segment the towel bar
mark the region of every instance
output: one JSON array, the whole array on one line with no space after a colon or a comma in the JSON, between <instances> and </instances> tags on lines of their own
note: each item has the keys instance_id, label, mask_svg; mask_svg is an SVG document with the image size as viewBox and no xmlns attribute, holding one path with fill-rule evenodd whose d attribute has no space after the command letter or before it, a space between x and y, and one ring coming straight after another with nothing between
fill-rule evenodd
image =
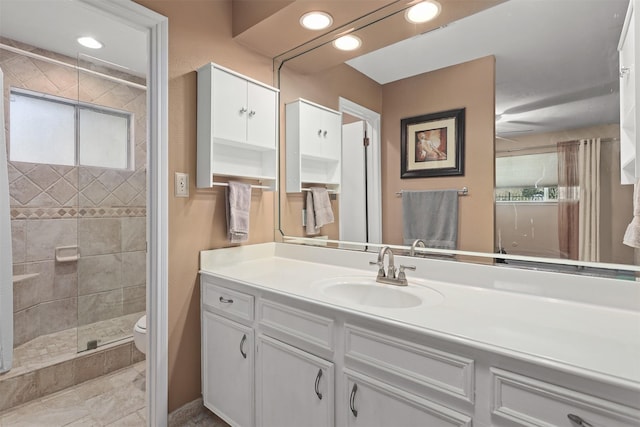
<instances>
[{"instance_id":1,"label":"towel bar","mask_svg":"<svg viewBox=\"0 0 640 427\"><path fill-rule=\"evenodd\" d=\"M458 195L460 196L464 196L468 195L468 187L462 187L464 188L458 190ZM395 193L397 197L399 197L403 194L401 193L405 190L400 190L402 191L398 191ZM417 190L415 191L419 191L421 190Z\"/></svg>"},{"instance_id":2,"label":"towel bar","mask_svg":"<svg viewBox=\"0 0 640 427\"><path fill-rule=\"evenodd\" d=\"M257 185L251 184L251 188L254 189L271 189L271 187L263 185ZM213 186L222 186L227 187L230 185L226 182L213 182Z\"/></svg>"}]
</instances>

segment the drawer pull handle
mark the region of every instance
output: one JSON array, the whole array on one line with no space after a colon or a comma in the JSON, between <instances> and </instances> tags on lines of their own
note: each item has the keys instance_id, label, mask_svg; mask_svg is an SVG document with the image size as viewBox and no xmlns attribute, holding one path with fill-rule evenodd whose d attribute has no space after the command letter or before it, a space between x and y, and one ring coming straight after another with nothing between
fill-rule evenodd
<instances>
[{"instance_id":1,"label":"drawer pull handle","mask_svg":"<svg viewBox=\"0 0 640 427\"><path fill-rule=\"evenodd\" d=\"M568 417L570 421L578 426L591 427L593 427L593 425L583 420L580 416L573 414L568 414Z\"/></svg>"},{"instance_id":2,"label":"drawer pull handle","mask_svg":"<svg viewBox=\"0 0 640 427\"><path fill-rule=\"evenodd\" d=\"M240 352L243 358L245 359L247 358L247 354L244 351L244 344L247 338L246 334L243 334L243 336L239 346Z\"/></svg>"},{"instance_id":3,"label":"drawer pull handle","mask_svg":"<svg viewBox=\"0 0 640 427\"><path fill-rule=\"evenodd\" d=\"M220 302L226 304L232 304L234 302L233 299L227 299L221 296L220 295L219 300Z\"/></svg>"},{"instance_id":4,"label":"drawer pull handle","mask_svg":"<svg viewBox=\"0 0 640 427\"><path fill-rule=\"evenodd\" d=\"M354 384L351 391L349 404L352 414L356 417L358 416L358 412L355 408L355 399L357 391L357 384L354 383Z\"/></svg>"},{"instance_id":5,"label":"drawer pull handle","mask_svg":"<svg viewBox=\"0 0 640 427\"><path fill-rule=\"evenodd\" d=\"M314 389L315 387L315 392L320 401L323 397L319 390L319 383L322 376L322 371L320 368L319 370L315 380L315 384Z\"/></svg>"}]
</instances>

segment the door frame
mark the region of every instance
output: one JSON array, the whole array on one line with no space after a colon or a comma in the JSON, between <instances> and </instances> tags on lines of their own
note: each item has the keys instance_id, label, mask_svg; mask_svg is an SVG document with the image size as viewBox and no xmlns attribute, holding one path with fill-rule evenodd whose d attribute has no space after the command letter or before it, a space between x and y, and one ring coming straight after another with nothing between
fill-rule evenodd
<instances>
[{"instance_id":1,"label":"door frame","mask_svg":"<svg viewBox=\"0 0 640 427\"><path fill-rule=\"evenodd\" d=\"M339 96L339 111L361 119L370 124L373 130L373 135L369 136L371 143L371 156L368 171L368 182L370 185L368 188L368 203L369 243L382 243L382 221L381 184L381 139L380 128L381 118L380 114L345 98Z\"/></svg>"}]
</instances>

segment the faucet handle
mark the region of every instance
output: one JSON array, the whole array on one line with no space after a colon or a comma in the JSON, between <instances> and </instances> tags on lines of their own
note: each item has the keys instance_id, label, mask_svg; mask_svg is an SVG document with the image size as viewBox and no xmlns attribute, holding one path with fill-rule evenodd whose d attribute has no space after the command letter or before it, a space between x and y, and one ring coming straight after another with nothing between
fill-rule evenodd
<instances>
[{"instance_id":1,"label":"faucet handle","mask_svg":"<svg viewBox=\"0 0 640 427\"><path fill-rule=\"evenodd\" d=\"M370 261L369 264L372 265L377 265L378 267L378 278L386 276L384 270L384 265L382 262L378 261Z\"/></svg>"},{"instance_id":2,"label":"faucet handle","mask_svg":"<svg viewBox=\"0 0 640 427\"><path fill-rule=\"evenodd\" d=\"M400 265L397 280L406 282L406 276L405 271L406 269L414 271L416 270L416 266L406 265Z\"/></svg>"}]
</instances>

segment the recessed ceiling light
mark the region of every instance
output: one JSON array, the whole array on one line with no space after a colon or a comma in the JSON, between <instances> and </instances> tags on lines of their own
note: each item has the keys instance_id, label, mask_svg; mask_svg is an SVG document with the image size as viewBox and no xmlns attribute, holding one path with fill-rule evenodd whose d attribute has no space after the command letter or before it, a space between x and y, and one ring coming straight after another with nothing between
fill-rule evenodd
<instances>
[{"instance_id":1,"label":"recessed ceiling light","mask_svg":"<svg viewBox=\"0 0 640 427\"><path fill-rule=\"evenodd\" d=\"M433 19L439 15L441 10L441 5L437 2L433 0L427 0L416 4L410 8L405 12L405 17L409 22L418 24L419 23L423 23L429 21Z\"/></svg>"},{"instance_id":2,"label":"recessed ceiling light","mask_svg":"<svg viewBox=\"0 0 640 427\"><path fill-rule=\"evenodd\" d=\"M350 51L358 48L363 44L360 38L354 35L345 35L333 41L333 45L338 49L346 51Z\"/></svg>"},{"instance_id":3,"label":"recessed ceiling light","mask_svg":"<svg viewBox=\"0 0 640 427\"><path fill-rule=\"evenodd\" d=\"M77 38L77 42L81 45L88 48L95 49L99 49L103 47L103 44L94 38L92 37L86 36L82 36L84 37L79 37Z\"/></svg>"},{"instance_id":4,"label":"recessed ceiling light","mask_svg":"<svg viewBox=\"0 0 640 427\"><path fill-rule=\"evenodd\" d=\"M313 11L304 14L300 19L300 24L305 28L312 30L320 30L325 29L332 25L333 21L331 15L325 12L317 11Z\"/></svg>"}]
</instances>

